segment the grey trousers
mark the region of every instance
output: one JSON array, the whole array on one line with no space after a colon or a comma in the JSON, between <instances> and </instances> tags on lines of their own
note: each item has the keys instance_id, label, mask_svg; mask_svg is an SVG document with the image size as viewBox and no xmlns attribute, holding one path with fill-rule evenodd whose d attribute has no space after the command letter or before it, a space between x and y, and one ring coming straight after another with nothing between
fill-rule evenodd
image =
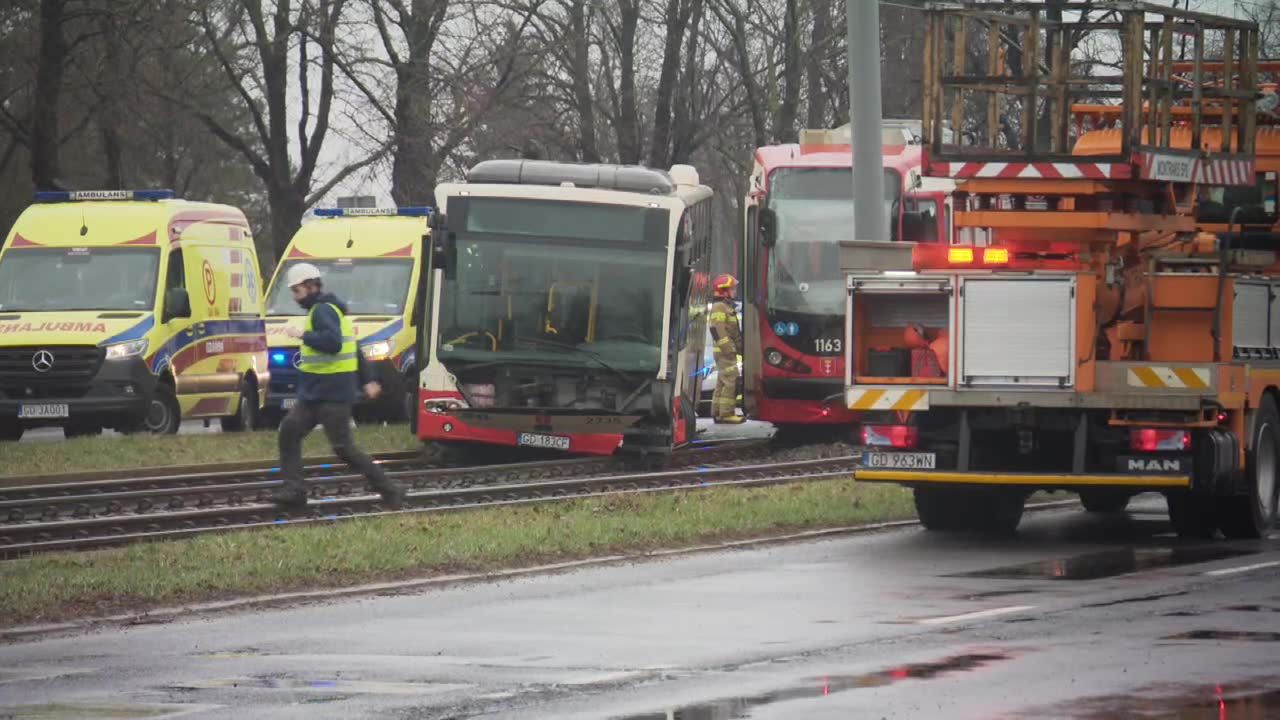
<instances>
[{"instance_id":1,"label":"grey trousers","mask_svg":"<svg viewBox=\"0 0 1280 720\"><path fill-rule=\"evenodd\" d=\"M317 424L321 425L334 452L341 460L366 477L375 490L384 494L395 493L398 489L369 455L356 446L351 430L351 405L343 403L313 403L299 400L280 424L278 439L284 488L288 492L305 495L306 489L302 475L302 443Z\"/></svg>"}]
</instances>

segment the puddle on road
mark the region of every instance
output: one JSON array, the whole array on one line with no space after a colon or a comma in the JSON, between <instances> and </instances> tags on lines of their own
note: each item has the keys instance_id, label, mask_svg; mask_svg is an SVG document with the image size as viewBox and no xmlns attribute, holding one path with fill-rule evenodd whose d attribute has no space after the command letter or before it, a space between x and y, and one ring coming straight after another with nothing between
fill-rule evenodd
<instances>
[{"instance_id":1,"label":"puddle on road","mask_svg":"<svg viewBox=\"0 0 1280 720\"><path fill-rule=\"evenodd\" d=\"M656 712L615 718L615 720L729 720L746 717L753 708L788 701L823 697L856 689L880 687L906 680L928 680L942 675L973 671L996 662L1009 659L1010 655L993 653L974 653L947 658L939 662L911 664L876 672L850 676L826 676L810 678L802 684L757 695L719 699Z\"/></svg>"},{"instance_id":2,"label":"puddle on road","mask_svg":"<svg viewBox=\"0 0 1280 720\"><path fill-rule=\"evenodd\" d=\"M1227 606L1224 610L1242 612L1261 612L1280 613L1280 608L1264 606L1255 604Z\"/></svg>"},{"instance_id":3,"label":"puddle on road","mask_svg":"<svg viewBox=\"0 0 1280 720\"><path fill-rule=\"evenodd\" d=\"M1039 708L1031 712L1006 716L1013 720L1049 717L1069 718L1073 720L1115 720L1119 718L1166 718L1172 720L1270 720L1280 716L1280 678L1272 680L1254 681L1237 685L1211 685L1190 688L1174 685L1143 688L1133 693L1120 696L1102 696L1072 701L1069 707Z\"/></svg>"},{"instance_id":4,"label":"puddle on road","mask_svg":"<svg viewBox=\"0 0 1280 720\"><path fill-rule=\"evenodd\" d=\"M1105 551L957 574L948 577L1012 579L1090 580L1116 576L1146 570L1183 566L1255 554L1257 550L1241 549L1218 546L1200 546L1196 547L1154 548L1141 548Z\"/></svg>"},{"instance_id":5,"label":"puddle on road","mask_svg":"<svg viewBox=\"0 0 1280 720\"><path fill-rule=\"evenodd\" d=\"M471 684L373 681L325 678L315 679L280 677L239 677L201 680L171 685L166 689L176 691L189 690L262 689L347 694L412 695L441 693L469 689Z\"/></svg>"},{"instance_id":6,"label":"puddle on road","mask_svg":"<svg viewBox=\"0 0 1280 720\"><path fill-rule=\"evenodd\" d=\"M1196 630L1160 638L1164 640L1217 640L1263 642L1280 642L1280 632L1205 630Z\"/></svg>"}]
</instances>

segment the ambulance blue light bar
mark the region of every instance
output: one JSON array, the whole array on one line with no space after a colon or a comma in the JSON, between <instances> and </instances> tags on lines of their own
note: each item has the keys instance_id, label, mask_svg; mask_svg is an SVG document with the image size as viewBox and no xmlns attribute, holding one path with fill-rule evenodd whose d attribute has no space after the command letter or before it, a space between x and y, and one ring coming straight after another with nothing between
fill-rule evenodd
<instances>
[{"instance_id":1,"label":"ambulance blue light bar","mask_svg":"<svg viewBox=\"0 0 1280 720\"><path fill-rule=\"evenodd\" d=\"M107 200L134 200L155 201L175 198L174 190L167 189L158 189L156 190L99 190L77 191L39 191L35 193L35 201L40 202L61 202Z\"/></svg>"},{"instance_id":2,"label":"ambulance blue light bar","mask_svg":"<svg viewBox=\"0 0 1280 720\"><path fill-rule=\"evenodd\" d=\"M421 217L431 216L433 208L422 206L424 207L376 208L318 208L313 211L316 217L361 217L384 216Z\"/></svg>"}]
</instances>

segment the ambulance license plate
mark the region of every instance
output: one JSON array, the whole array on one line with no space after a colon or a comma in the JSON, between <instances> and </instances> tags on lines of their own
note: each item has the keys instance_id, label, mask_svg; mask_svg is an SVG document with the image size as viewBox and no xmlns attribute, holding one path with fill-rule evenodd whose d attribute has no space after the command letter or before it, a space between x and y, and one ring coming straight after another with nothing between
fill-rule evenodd
<instances>
[{"instance_id":1,"label":"ambulance license plate","mask_svg":"<svg viewBox=\"0 0 1280 720\"><path fill-rule=\"evenodd\" d=\"M281 410L291 410L295 406L296 402L296 398L283 398L280 402Z\"/></svg>"},{"instance_id":2,"label":"ambulance license plate","mask_svg":"<svg viewBox=\"0 0 1280 720\"><path fill-rule=\"evenodd\" d=\"M566 436L562 436L527 433L520 433L517 439L517 444L523 446L561 450L569 451L570 443L570 438Z\"/></svg>"},{"instance_id":3,"label":"ambulance license plate","mask_svg":"<svg viewBox=\"0 0 1280 720\"><path fill-rule=\"evenodd\" d=\"M66 404L44 403L45 404L24 404L19 407L18 417L24 419L56 419L69 417L69 406Z\"/></svg>"},{"instance_id":4,"label":"ambulance license plate","mask_svg":"<svg viewBox=\"0 0 1280 720\"><path fill-rule=\"evenodd\" d=\"M865 452L862 457L861 467L872 469L936 469L936 454L919 452L914 453L900 452Z\"/></svg>"}]
</instances>

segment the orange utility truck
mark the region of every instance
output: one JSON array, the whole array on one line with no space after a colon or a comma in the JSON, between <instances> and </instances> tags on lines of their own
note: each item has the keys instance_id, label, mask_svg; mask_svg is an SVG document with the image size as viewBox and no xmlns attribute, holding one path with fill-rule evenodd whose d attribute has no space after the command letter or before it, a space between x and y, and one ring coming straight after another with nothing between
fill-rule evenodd
<instances>
[{"instance_id":1,"label":"orange utility truck","mask_svg":"<svg viewBox=\"0 0 1280 720\"><path fill-rule=\"evenodd\" d=\"M1135 494L1154 491L1166 495L1173 525L1182 536L1260 537L1275 522L1280 442L1280 289L1273 172L1259 167L1255 149L1259 125L1258 28L1250 22L1136 2L1091 2L928 6L924 82L925 175L955 179L956 236L978 241L889 252L848 243L841 255L848 287L846 403L859 417L862 453L857 479L911 486L921 520L928 529L1015 530L1027 496L1037 490L1077 491L1088 511L1120 512Z\"/></svg>"}]
</instances>

